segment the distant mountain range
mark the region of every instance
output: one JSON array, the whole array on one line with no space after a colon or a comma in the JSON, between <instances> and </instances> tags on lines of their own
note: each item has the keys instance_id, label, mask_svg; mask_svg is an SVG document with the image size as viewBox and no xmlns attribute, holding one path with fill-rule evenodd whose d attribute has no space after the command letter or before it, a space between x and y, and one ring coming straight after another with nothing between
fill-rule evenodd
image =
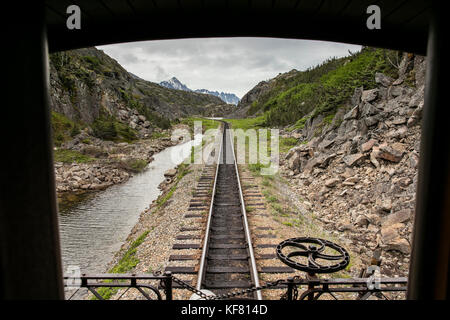
<instances>
[{"instance_id":1,"label":"distant mountain range","mask_svg":"<svg viewBox=\"0 0 450 320\"><path fill-rule=\"evenodd\" d=\"M159 83L162 86L167 88L172 89L187 91L192 91L197 93L208 94L218 97L223 101L227 103L228 104L232 104L236 105L238 104L240 100L235 94L231 93L227 93L215 91L211 91L206 89L201 89L193 90L189 88L175 77L173 77L167 81L163 81Z\"/></svg>"}]
</instances>

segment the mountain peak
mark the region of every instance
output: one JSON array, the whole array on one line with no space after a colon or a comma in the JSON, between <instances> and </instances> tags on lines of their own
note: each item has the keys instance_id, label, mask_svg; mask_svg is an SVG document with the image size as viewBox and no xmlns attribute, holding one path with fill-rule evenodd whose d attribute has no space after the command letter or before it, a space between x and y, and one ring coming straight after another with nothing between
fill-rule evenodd
<instances>
[{"instance_id":1,"label":"mountain peak","mask_svg":"<svg viewBox=\"0 0 450 320\"><path fill-rule=\"evenodd\" d=\"M170 89L173 89L187 91L193 91L190 89L185 85L179 81L176 77L172 77L172 78L166 81L164 81L160 82L160 85Z\"/></svg>"},{"instance_id":2,"label":"mountain peak","mask_svg":"<svg viewBox=\"0 0 450 320\"><path fill-rule=\"evenodd\" d=\"M160 82L160 85L170 89L182 90L187 91L193 91L197 93L208 94L213 95L218 97L223 101L228 104L232 104L236 105L239 103L239 99L235 94L231 93L227 93L215 91L211 91L206 89L201 89L193 90L189 88L184 84L178 80L174 75L170 80Z\"/></svg>"}]
</instances>

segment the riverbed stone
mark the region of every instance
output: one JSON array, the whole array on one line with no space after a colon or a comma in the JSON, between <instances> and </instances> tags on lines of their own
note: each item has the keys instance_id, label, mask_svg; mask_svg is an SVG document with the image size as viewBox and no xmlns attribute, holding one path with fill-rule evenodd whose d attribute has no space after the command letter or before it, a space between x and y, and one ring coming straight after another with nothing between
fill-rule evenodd
<instances>
[{"instance_id":1,"label":"riverbed stone","mask_svg":"<svg viewBox=\"0 0 450 320\"><path fill-rule=\"evenodd\" d=\"M164 176L169 177L174 177L176 175L177 171L176 169L171 169L167 170L164 174Z\"/></svg>"}]
</instances>

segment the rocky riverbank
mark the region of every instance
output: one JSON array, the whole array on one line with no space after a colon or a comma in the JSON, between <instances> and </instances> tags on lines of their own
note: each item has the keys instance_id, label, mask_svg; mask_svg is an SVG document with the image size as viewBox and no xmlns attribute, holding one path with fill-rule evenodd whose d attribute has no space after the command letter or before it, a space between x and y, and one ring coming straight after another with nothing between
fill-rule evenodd
<instances>
[{"instance_id":1,"label":"rocky riverbank","mask_svg":"<svg viewBox=\"0 0 450 320\"><path fill-rule=\"evenodd\" d=\"M375 79L379 86L373 90L356 89L351 101L353 107L338 110L331 122L327 123L320 117L308 120L304 128L295 132L284 131L281 136L298 138L303 143L291 149L286 155L282 164L282 175L288 179L292 187L301 198L305 199L304 203L334 235L347 238L351 240L354 251L359 253L364 260L370 261L374 251L381 251L381 273L386 276L406 276L408 272L414 214L420 142L420 122L424 99L424 85L425 61L423 57L410 58L405 54L399 73L399 79L392 79L382 74L377 74ZM413 85L406 84L406 73L410 74L410 69L415 71L415 81Z\"/></svg>"},{"instance_id":2,"label":"rocky riverbank","mask_svg":"<svg viewBox=\"0 0 450 320\"><path fill-rule=\"evenodd\" d=\"M59 148L55 148L55 160L63 160L55 162L56 187L58 195L65 193L81 192L91 190L102 190L112 185L125 182L135 173L142 171L153 160L152 156L168 147L178 144L182 140L177 137L171 138L171 132L167 130L160 133L158 138L139 140L133 143L106 141L93 137L85 130L76 136L70 141L64 144Z\"/></svg>"}]
</instances>

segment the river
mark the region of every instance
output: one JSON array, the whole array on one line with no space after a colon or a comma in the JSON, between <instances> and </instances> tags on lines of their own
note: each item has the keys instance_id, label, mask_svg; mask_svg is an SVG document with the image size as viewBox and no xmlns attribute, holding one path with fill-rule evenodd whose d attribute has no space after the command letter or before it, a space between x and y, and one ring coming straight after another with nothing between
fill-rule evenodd
<instances>
[{"instance_id":1,"label":"river","mask_svg":"<svg viewBox=\"0 0 450 320\"><path fill-rule=\"evenodd\" d=\"M145 210L161 193L157 186L165 179L164 172L169 169L174 168L190 155L192 144L198 145L201 141L196 135L196 140L170 147L154 155L154 159L148 166L144 172L135 175L123 184L114 185L103 191L90 194L79 202L66 208L61 208L59 216L63 266L65 272L74 268L80 268L81 273L104 273L107 265L124 242L134 226L138 221L141 212Z\"/></svg>"}]
</instances>

